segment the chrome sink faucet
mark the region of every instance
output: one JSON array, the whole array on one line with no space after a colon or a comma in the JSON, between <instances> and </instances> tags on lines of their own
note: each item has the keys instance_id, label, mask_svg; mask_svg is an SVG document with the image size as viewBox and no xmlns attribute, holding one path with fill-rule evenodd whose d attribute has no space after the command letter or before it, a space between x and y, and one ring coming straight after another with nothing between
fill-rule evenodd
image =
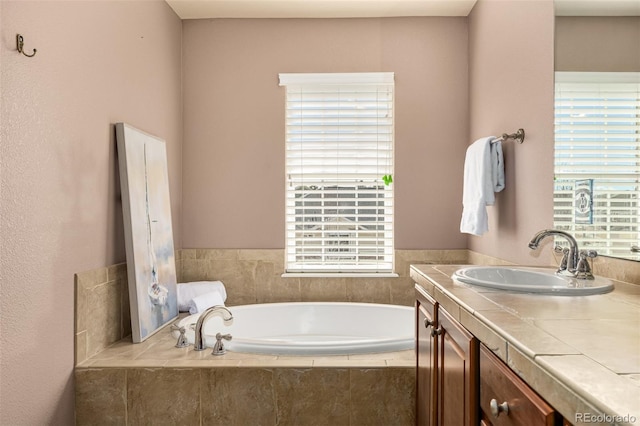
<instances>
[{"instance_id":1,"label":"chrome sink faucet","mask_svg":"<svg viewBox=\"0 0 640 426\"><path fill-rule=\"evenodd\" d=\"M592 250L586 251L579 251L577 242L571 234L560 230L547 229L536 233L529 243L529 248L536 250L543 239L549 236L560 236L566 239L569 243L569 249L559 250L564 253L560 266L557 271L558 274L583 279L594 279L587 258L593 258L597 256L597 252Z\"/></svg>"},{"instance_id":2,"label":"chrome sink faucet","mask_svg":"<svg viewBox=\"0 0 640 426\"><path fill-rule=\"evenodd\" d=\"M194 348L195 351L200 351L205 350L205 343L203 333L204 325L205 323L211 315L221 312L223 316L222 317L225 322L231 321L233 317L232 313L224 306L220 305L216 305L205 310L200 316L197 321L195 329Z\"/></svg>"}]
</instances>

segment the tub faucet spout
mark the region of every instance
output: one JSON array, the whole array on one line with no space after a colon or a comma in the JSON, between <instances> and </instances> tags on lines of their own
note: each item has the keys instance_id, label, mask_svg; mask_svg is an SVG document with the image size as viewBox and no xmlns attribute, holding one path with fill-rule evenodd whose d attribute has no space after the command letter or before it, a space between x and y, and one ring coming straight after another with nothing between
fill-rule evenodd
<instances>
[{"instance_id":1,"label":"tub faucet spout","mask_svg":"<svg viewBox=\"0 0 640 426\"><path fill-rule=\"evenodd\" d=\"M231 312L224 306L220 305L216 305L205 310L200 316L197 321L195 329L194 348L195 351L201 351L205 349L205 343L203 333L204 325L210 316L216 313L222 313L222 317L225 322L233 321L233 316Z\"/></svg>"},{"instance_id":2,"label":"tub faucet spout","mask_svg":"<svg viewBox=\"0 0 640 426\"><path fill-rule=\"evenodd\" d=\"M557 273L563 275L575 276L579 260L579 253L577 241L575 239L571 234L560 230L547 229L537 232L529 243L529 247L533 250L537 249L541 241L548 236L560 236L566 239L569 243L569 249L565 254Z\"/></svg>"}]
</instances>

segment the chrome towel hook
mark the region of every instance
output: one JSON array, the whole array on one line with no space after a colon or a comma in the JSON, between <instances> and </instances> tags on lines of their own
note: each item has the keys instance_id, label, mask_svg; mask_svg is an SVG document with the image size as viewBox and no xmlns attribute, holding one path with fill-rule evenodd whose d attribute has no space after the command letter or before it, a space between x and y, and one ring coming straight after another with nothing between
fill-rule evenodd
<instances>
[{"instance_id":1,"label":"chrome towel hook","mask_svg":"<svg viewBox=\"0 0 640 426\"><path fill-rule=\"evenodd\" d=\"M17 34L16 39L17 47L17 51L28 57L32 57L36 55L37 49L34 48L32 54L27 54L24 50L24 38L21 34Z\"/></svg>"}]
</instances>

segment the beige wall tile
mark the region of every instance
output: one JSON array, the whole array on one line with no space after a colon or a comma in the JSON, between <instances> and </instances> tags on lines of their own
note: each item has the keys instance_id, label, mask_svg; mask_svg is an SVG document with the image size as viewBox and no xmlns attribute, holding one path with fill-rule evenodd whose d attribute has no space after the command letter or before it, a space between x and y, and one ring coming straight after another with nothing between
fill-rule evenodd
<instances>
[{"instance_id":1,"label":"beige wall tile","mask_svg":"<svg viewBox=\"0 0 640 426\"><path fill-rule=\"evenodd\" d=\"M75 374L75 397L76 425L122 425L126 424L126 374L124 369L76 369Z\"/></svg>"},{"instance_id":2,"label":"beige wall tile","mask_svg":"<svg viewBox=\"0 0 640 426\"><path fill-rule=\"evenodd\" d=\"M86 331L87 327L86 323L88 307L87 302L87 292L85 284L80 280L79 274L75 274L74 279L74 290L75 294L74 307L74 328L75 333Z\"/></svg>"},{"instance_id":3,"label":"beige wall tile","mask_svg":"<svg viewBox=\"0 0 640 426\"><path fill-rule=\"evenodd\" d=\"M281 357L279 356L273 359L263 358L245 358L240 361L240 367L280 368L309 368L313 366L313 358L304 356L296 357Z\"/></svg>"},{"instance_id":4,"label":"beige wall tile","mask_svg":"<svg viewBox=\"0 0 640 426\"><path fill-rule=\"evenodd\" d=\"M167 369L163 368L151 369L139 369L127 370L127 402L128 424L135 425L175 424L186 425L200 425L201 408L200 403L200 369Z\"/></svg>"},{"instance_id":5,"label":"beige wall tile","mask_svg":"<svg viewBox=\"0 0 640 426\"><path fill-rule=\"evenodd\" d=\"M390 287L390 303L393 304L407 306L413 306L415 302L414 281L409 277L400 277L392 280Z\"/></svg>"},{"instance_id":6,"label":"beige wall tile","mask_svg":"<svg viewBox=\"0 0 640 426\"><path fill-rule=\"evenodd\" d=\"M86 315L87 339L87 356L91 356L97 353L109 345L121 339L122 321L121 302L122 298L120 282L109 282L102 285L97 286L87 291L87 299L88 310Z\"/></svg>"},{"instance_id":7,"label":"beige wall tile","mask_svg":"<svg viewBox=\"0 0 640 426\"><path fill-rule=\"evenodd\" d=\"M264 275L264 280L257 279L256 288L257 303L297 302L301 300L300 279L295 277L285 277L270 275ZM258 269L258 274L261 267L259 264Z\"/></svg>"},{"instance_id":8,"label":"beige wall tile","mask_svg":"<svg viewBox=\"0 0 640 426\"><path fill-rule=\"evenodd\" d=\"M351 411L351 425L411 425L415 423L415 368L385 368L381 369L350 369Z\"/></svg>"},{"instance_id":9,"label":"beige wall tile","mask_svg":"<svg viewBox=\"0 0 640 426\"><path fill-rule=\"evenodd\" d=\"M454 263L463 264L468 262L468 250L395 250L395 272L404 277L409 276L409 268L411 264L449 264Z\"/></svg>"},{"instance_id":10,"label":"beige wall tile","mask_svg":"<svg viewBox=\"0 0 640 426\"><path fill-rule=\"evenodd\" d=\"M300 282L301 300L305 302L318 302L333 301L342 302L347 301L347 282L348 278L300 278Z\"/></svg>"},{"instance_id":11,"label":"beige wall tile","mask_svg":"<svg viewBox=\"0 0 640 426\"><path fill-rule=\"evenodd\" d=\"M391 286L399 279L395 278L348 278L346 281L346 293L347 301L351 302L370 303L376 303L389 304L391 299Z\"/></svg>"},{"instance_id":12,"label":"beige wall tile","mask_svg":"<svg viewBox=\"0 0 640 426\"><path fill-rule=\"evenodd\" d=\"M103 283L107 282L107 268L97 268L97 269L76 273L76 282L85 288L90 288Z\"/></svg>"},{"instance_id":13,"label":"beige wall tile","mask_svg":"<svg viewBox=\"0 0 640 426\"><path fill-rule=\"evenodd\" d=\"M209 260L212 272L209 279L219 280L223 282L227 290L227 294L228 298L226 303L229 305L239 305L256 303L257 299L256 290L256 278L255 274L257 265L257 261L239 261L234 258L219 258L221 259Z\"/></svg>"},{"instance_id":14,"label":"beige wall tile","mask_svg":"<svg viewBox=\"0 0 640 426\"><path fill-rule=\"evenodd\" d=\"M640 285L640 262L606 257L598 257L593 260L593 271L595 275L599 275L626 282Z\"/></svg>"},{"instance_id":15,"label":"beige wall tile","mask_svg":"<svg viewBox=\"0 0 640 426\"><path fill-rule=\"evenodd\" d=\"M332 359L328 358L322 359L313 359L313 368L339 368L343 369L348 368L348 369L359 368L377 368L382 369L386 367L386 361L383 359L374 360L376 359L366 360L353 360L348 357L345 359Z\"/></svg>"},{"instance_id":16,"label":"beige wall tile","mask_svg":"<svg viewBox=\"0 0 640 426\"><path fill-rule=\"evenodd\" d=\"M254 368L235 368L219 369L203 369L201 377L202 401L206 401L202 406L202 425L224 425L235 426L258 425L273 425L278 424L276 401L273 385L273 370Z\"/></svg>"},{"instance_id":17,"label":"beige wall tile","mask_svg":"<svg viewBox=\"0 0 640 426\"><path fill-rule=\"evenodd\" d=\"M108 268L99 268L97 269L76 273L74 277L75 293L75 331L79 332L87 329L87 321L90 317L91 303L88 299L93 291L95 291L96 287L104 285L108 280Z\"/></svg>"},{"instance_id":18,"label":"beige wall tile","mask_svg":"<svg viewBox=\"0 0 640 426\"><path fill-rule=\"evenodd\" d=\"M195 259L197 250L195 249L184 249L179 250L180 252L181 259Z\"/></svg>"},{"instance_id":19,"label":"beige wall tile","mask_svg":"<svg viewBox=\"0 0 640 426\"><path fill-rule=\"evenodd\" d=\"M511 265L514 263L506 261L502 259L490 256L480 253L473 251L468 251L468 262L466 262L470 264L481 265Z\"/></svg>"},{"instance_id":20,"label":"beige wall tile","mask_svg":"<svg viewBox=\"0 0 640 426\"><path fill-rule=\"evenodd\" d=\"M349 370L329 368L299 369L283 368L274 371L274 386L277 404L277 414L280 425L348 425L350 416L349 409L350 384L349 379ZM330 392L318 392L318 389L331 390Z\"/></svg>"},{"instance_id":21,"label":"beige wall tile","mask_svg":"<svg viewBox=\"0 0 640 426\"><path fill-rule=\"evenodd\" d=\"M74 347L75 345L75 365L79 364L87 359L87 343L86 338L87 334L86 330L84 330L75 334Z\"/></svg>"},{"instance_id":22,"label":"beige wall tile","mask_svg":"<svg viewBox=\"0 0 640 426\"><path fill-rule=\"evenodd\" d=\"M240 260L261 261L276 264L276 272L283 273L284 271L284 257L285 253L283 249L243 249L238 251L238 259Z\"/></svg>"},{"instance_id":23,"label":"beige wall tile","mask_svg":"<svg viewBox=\"0 0 640 426\"><path fill-rule=\"evenodd\" d=\"M208 260L186 258L182 260L182 282L187 282L209 280L214 280L214 272Z\"/></svg>"},{"instance_id":24,"label":"beige wall tile","mask_svg":"<svg viewBox=\"0 0 640 426\"><path fill-rule=\"evenodd\" d=\"M127 278L127 267L126 263L121 263L113 265L107 267L107 281L115 281L123 279L126 280Z\"/></svg>"},{"instance_id":25,"label":"beige wall tile","mask_svg":"<svg viewBox=\"0 0 640 426\"><path fill-rule=\"evenodd\" d=\"M120 280L121 296L121 339L132 334L131 316L130 297L128 282L127 278Z\"/></svg>"},{"instance_id":26,"label":"beige wall tile","mask_svg":"<svg viewBox=\"0 0 640 426\"><path fill-rule=\"evenodd\" d=\"M212 260L224 259L228 260L231 259L238 260L238 249L196 249L196 259L214 259Z\"/></svg>"}]
</instances>

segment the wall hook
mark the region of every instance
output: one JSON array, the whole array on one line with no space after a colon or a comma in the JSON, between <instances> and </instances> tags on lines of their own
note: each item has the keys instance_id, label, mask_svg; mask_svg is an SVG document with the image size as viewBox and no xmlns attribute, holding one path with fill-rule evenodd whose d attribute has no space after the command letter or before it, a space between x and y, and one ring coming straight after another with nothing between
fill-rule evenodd
<instances>
[{"instance_id":1,"label":"wall hook","mask_svg":"<svg viewBox=\"0 0 640 426\"><path fill-rule=\"evenodd\" d=\"M16 39L17 47L17 51L28 57L32 57L36 55L37 49L34 48L32 54L29 54L25 53L24 48L24 39L22 35L21 34L17 34Z\"/></svg>"}]
</instances>

